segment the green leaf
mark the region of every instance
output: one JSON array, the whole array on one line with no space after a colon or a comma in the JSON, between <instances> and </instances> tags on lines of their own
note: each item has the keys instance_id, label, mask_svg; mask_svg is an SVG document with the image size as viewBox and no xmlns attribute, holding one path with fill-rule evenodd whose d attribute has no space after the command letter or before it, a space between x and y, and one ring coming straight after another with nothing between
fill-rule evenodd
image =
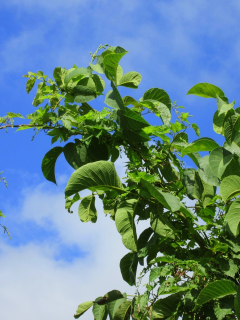
<instances>
[{"instance_id":1,"label":"green leaf","mask_svg":"<svg viewBox=\"0 0 240 320\"><path fill-rule=\"evenodd\" d=\"M240 286L238 286L237 290L237 294L234 300L234 306L236 314L239 320L240 318Z\"/></svg>"},{"instance_id":2,"label":"green leaf","mask_svg":"<svg viewBox=\"0 0 240 320\"><path fill-rule=\"evenodd\" d=\"M172 271L174 271L172 265L166 265L162 267L158 267L151 270L149 277L149 282L154 282L157 278L161 277L165 277L166 276L171 275Z\"/></svg>"},{"instance_id":3,"label":"green leaf","mask_svg":"<svg viewBox=\"0 0 240 320\"><path fill-rule=\"evenodd\" d=\"M96 91L86 86L78 85L74 87L73 91L74 101L78 103L82 103L87 102L93 100L97 97L97 95Z\"/></svg>"},{"instance_id":4,"label":"green leaf","mask_svg":"<svg viewBox=\"0 0 240 320\"><path fill-rule=\"evenodd\" d=\"M93 301L87 301L89 302L85 302L79 305L75 315L74 316L75 319L77 319L81 316L93 305Z\"/></svg>"},{"instance_id":5,"label":"green leaf","mask_svg":"<svg viewBox=\"0 0 240 320\"><path fill-rule=\"evenodd\" d=\"M148 90L147 90L144 94L141 100L141 101L148 100L156 100L162 103L168 107L171 112L171 101L168 94L162 89L158 88L152 88Z\"/></svg>"},{"instance_id":6,"label":"green leaf","mask_svg":"<svg viewBox=\"0 0 240 320\"><path fill-rule=\"evenodd\" d=\"M233 297L229 296L228 296L224 298L223 298L216 302L215 301L214 308L214 312L218 320L227 319L229 318L225 316L227 315L231 315L233 314L232 310L234 309L234 302Z\"/></svg>"},{"instance_id":7,"label":"green leaf","mask_svg":"<svg viewBox=\"0 0 240 320\"><path fill-rule=\"evenodd\" d=\"M113 291L110 291L104 295L104 298L107 298L106 302L104 302L104 304L108 303L108 304L119 299L122 299L123 297L122 293L120 291L116 290L111 290Z\"/></svg>"},{"instance_id":8,"label":"green leaf","mask_svg":"<svg viewBox=\"0 0 240 320\"><path fill-rule=\"evenodd\" d=\"M221 184L220 187L220 193L223 200L225 202L229 199L230 199L240 194L240 177L235 175L230 175L223 179Z\"/></svg>"},{"instance_id":9,"label":"green leaf","mask_svg":"<svg viewBox=\"0 0 240 320\"><path fill-rule=\"evenodd\" d=\"M137 238L135 225L134 220L136 212L137 203L138 203L136 199L129 199L131 200L126 200L120 204L120 205L117 210L115 217L115 221L118 232L120 233L122 237L122 241L126 248L133 251L137 251Z\"/></svg>"},{"instance_id":10,"label":"green leaf","mask_svg":"<svg viewBox=\"0 0 240 320\"><path fill-rule=\"evenodd\" d=\"M115 78L116 85L118 85L121 78L122 78L123 74L123 70L121 66L119 65L118 65L116 73L116 80Z\"/></svg>"},{"instance_id":11,"label":"green leaf","mask_svg":"<svg viewBox=\"0 0 240 320\"><path fill-rule=\"evenodd\" d=\"M89 196L84 197L81 202L78 209L78 213L79 217L82 222L86 222L90 221L94 223L97 221L97 212L95 206L95 198L93 195L89 195Z\"/></svg>"},{"instance_id":12,"label":"green leaf","mask_svg":"<svg viewBox=\"0 0 240 320\"><path fill-rule=\"evenodd\" d=\"M24 117L19 113L7 112L8 119L9 118L23 118L24 120Z\"/></svg>"},{"instance_id":13,"label":"green leaf","mask_svg":"<svg viewBox=\"0 0 240 320\"><path fill-rule=\"evenodd\" d=\"M138 250L139 250L146 246L147 243L150 237L153 233L153 231L151 227L150 227L146 229L140 234L140 235L138 239L137 244Z\"/></svg>"},{"instance_id":14,"label":"green leaf","mask_svg":"<svg viewBox=\"0 0 240 320\"><path fill-rule=\"evenodd\" d=\"M94 316L94 320L106 320L108 315L108 306L106 305L102 305L95 303L94 303L92 311ZM94 301L100 300L103 297L99 297Z\"/></svg>"},{"instance_id":15,"label":"green leaf","mask_svg":"<svg viewBox=\"0 0 240 320\"><path fill-rule=\"evenodd\" d=\"M182 181L184 186L185 186L187 195L191 199L201 199L202 197L203 189L203 185L200 178L198 172L194 169L189 169L184 169L182 177Z\"/></svg>"},{"instance_id":16,"label":"green leaf","mask_svg":"<svg viewBox=\"0 0 240 320\"><path fill-rule=\"evenodd\" d=\"M219 111L218 110L214 113L213 120L213 130L218 134L222 134L223 132L223 125L225 117L225 114L223 114L219 115Z\"/></svg>"},{"instance_id":17,"label":"green leaf","mask_svg":"<svg viewBox=\"0 0 240 320\"><path fill-rule=\"evenodd\" d=\"M219 186L219 179L215 175L212 170L209 163L209 156L204 156L204 157L199 159L198 162L198 172L201 179L207 184L214 186Z\"/></svg>"},{"instance_id":18,"label":"green leaf","mask_svg":"<svg viewBox=\"0 0 240 320\"><path fill-rule=\"evenodd\" d=\"M89 189L93 191L97 189L105 191L113 189L121 193L125 192L122 186L120 179L117 174L114 166L112 162L104 161L98 161L93 163L89 163L81 167L74 172L71 176L69 180L65 190L65 194L67 197L86 189Z\"/></svg>"},{"instance_id":19,"label":"green leaf","mask_svg":"<svg viewBox=\"0 0 240 320\"><path fill-rule=\"evenodd\" d=\"M209 163L212 170L215 175L220 179L224 173L224 172L231 161L233 157L233 154L224 148L223 147L219 147L211 151L211 152L209 156Z\"/></svg>"},{"instance_id":20,"label":"green leaf","mask_svg":"<svg viewBox=\"0 0 240 320\"><path fill-rule=\"evenodd\" d=\"M161 299L155 302L153 306L152 313L152 315L153 319L158 318L163 318L168 317L172 315L176 312L177 307L181 300L181 294L177 293L175 294L173 294L163 299Z\"/></svg>"},{"instance_id":21,"label":"green leaf","mask_svg":"<svg viewBox=\"0 0 240 320\"><path fill-rule=\"evenodd\" d=\"M57 159L62 152L63 152L63 148L61 147L55 147L46 153L42 161L42 171L45 178L50 181L56 184L55 173L55 166Z\"/></svg>"},{"instance_id":22,"label":"green leaf","mask_svg":"<svg viewBox=\"0 0 240 320\"><path fill-rule=\"evenodd\" d=\"M64 155L68 163L75 169L77 169L83 165L86 164L87 160L87 149L85 145L85 144L79 142L79 140L76 140L75 143L69 142L71 143L66 144L63 149Z\"/></svg>"},{"instance_id":23,"label":"green leaf","mask_svg":"<svg viewBox=\"0 0 240 320\"><path fill-rule=\"evenodd\" d=\"M219 146L213 139L206 137L202 138L201 138L194 141L181 151L182 155L183 156L189 153L204 151L211 151Z\"/></svg>"},{"instance_id":24,"label":"green leaf","mask_svg":"<svg viewBox=\"0 0 240 320\"><path fill-rule=\"evenodd\" d=\"M122 105L119 103L113 91L114 90L110 90L106 95L104 103L110 107L115 108L113 109L117 109L117 110L122 108L123 109Z\"/></svg>"},{"instance_id":25,"label":"green leaf","mask_svg":"<svg viewBox=\"0 0 240 320\"><path fill-rule=\"evenodd\" d=\"M147 181L143 179L141 179L141 184L144 189L145 187L147 191L155 198L165 207L172 212L178 211L180 208L180 203L177 197L169 193L166 193L159 190L150 183Z\"/></svg>"},{"instance_id":26,"label":"green leaf","mask_svg":"<svg viewBox=\"0 0 240 320\"><path fill-rule=\"evenodd\" d=\"M206 207L212 200L215 194L215 189L217 189L213 186L208 184L203 181L203 190L202 197L203 207L206 208Z\"/></svg>"},{"instance_id":27,"label":"green leaf","mask_svg":"<svg viewBox=\"0 0 240 320\"><path fill-rule=\"evenodd\" d=\"M104 70L103 69L99 63L93 64L91 63L89 64L93 71L94 70L96 72L101 73L99 74L104 74Z\"/></svg>"},{"instance_id":28,"label":"green leaf","mask_svg":"<svg viewBox=\"0 0 240 320\"><path fill-rule=\"evenodd\" d=\"M229 280L218 280L216 281L211 283L206 286L200 293L197 299L196 303L196 307L204 304L211 300L221 298L231 294L236 294L237 290L237 287L235 283Z\"/></svg>"},{"instance_id":29,"label":"green leaf","mask_svg":"<svg viewBox=\"0 0 240 320\"><path fill-rule=\"evenodd\" d=\"M229 227L229 228L235 237L239 235L239 231L240 215L240 199L238 199L231 203L231 204L226 215L225 220L227 223Z\"/></svg>"},{"instance_id":30,"label":"green leaf","mask_svg":"<svg viewBox=\"0 0 240 320\"><path fill-rule=\"evenodd\" d=\"M142 77L138 72L137 72L132 71L127 73L122 76L118 83L119 86L124 86L130 88L137 89L139 84L140 84Z\"/></svg>"},{"instance_id":31,"label":"green leaf","mask_svg":"<svg viewBox=\"0 0 240 320\"><path fill-rule=\"evenodd\" d=\"M117 69L119 63L121 59L127 52L127 51L119 53L114 53L108 54L108 55L104 57L103 62L105 68L108 72L113 78L115 81L116 77Z\"/></svg>"},{"instance_id":32,"label":"green leaf","mask_svg":"<svg viewBox=\"0 0 240 320\"><path fill-rule=\"evenodd\" d=\"M112 80L111 82L111 86L113 90L113 92L118 103L119 107L121 110L125 110L126 108L124 106L122 98L118 90Z\"/></svg>"},{"instance_id":33,"label":"green leaf","mask_svg":"<svg viewBox=\"0 0 240 320\"><path fill-rule=\"evenodd\" d=\"M64 88L64 78L67 73L67 70L65 69L60 68L62 67L58 67L54 69L53 75L55 80L57 84L60 88Z\"/></svg>"},{"instance_id":34,"label":"green leaf","mask_svg":"<svg viewBox=\"0 0 240 320\"><path fill-rule=\"evenodd\" d=\"M87 154L89 158L92 162L97 161L104 160L108 160L109 158L109 153L108 148L106 143L100 141L98 138L94 137L92 138L87 150Z\"/></svg>"},{"instance_id":35,"label":"green leaf","mask_svg":"<svg viewBox=\"0 0 240 320\"><path fill-rule=\"evenodd\" d=\"M123 103L125 107L129 105L133 105L134 107L139 108L141 107L141 104L135 100L135 99L130 96L126 96L122 98Z\"/></svg>"},{"instance_id":36,"label":"green leaf","mask_svg":"<svg viewBox=\"0 0 240 320\"><path fill-rule=\"evenodd\" d=\"M234 101L230 104L227 103L218 96L216 97L217 101L217 105L219 113L218 115L220 116L222 114L226 114L229 110L233 109L234 105L235 105L235 101Z\"/></svg>"},{"instance_id":37,"label":"green leaf","mask_svg":"<svg viewBox=\"0 0 240 320\"><path fill-rule=\"evenodd\" d=\"M218 94L218 96L225 96L224 92L221 89L214 85L207 83L199 83L194 86L188 91L187 95L191 94L206 98L216 98Z\"/></svg>"},{"instance_id":38,"label":"green leaf","mask_svg":"<svg viewBox=\"0 0 240 320\"><path fill-rule=\"evenodd\" d=\"M120 268L123 279L131 286L135 285L136 281L136 273L137 269L138 261L137 253L133 252L130 252L123 257L120 262Z\"/></svg>"},{"instance_id":39,"label":"green leaf","mask_svg":"<svg viewBox=\"0 0 240 320\"><path fill-rule=\"evenodd\" d=\"M176 231L172 224L167 219L163 214L163 207L159 206L151 206L150 219L150 223L153 230L156 233L163 237L166 237L171 239L175 239L175 231Z\"/></svg>"},{"instance_id":40,"label":"green leaf","mask_svg":"<svg viewBox=\"0 0 240 320\"><path fill-rule=\"evenodd\" d=\"M120 305L116 311L114 316L114 320L129 320L130 318L131 307L132 301L126 301L124 302Z\"/></svg>"},{"instance_id":41,"label":"green leaf","mask_svg":"<svg viewBox=\"0 0 240 320\"><path fill-rule=\"evenodd\" d=\"M200 137L200 130L198 126L196 125L198 124L192 123L192 127L194 130L197 136Z\"/></svg>"},{"instance_id":42,"label":"green leaf","mask_svg":"<svg viewBox=\"0 0 240 320\"><path fill-rule=\"evenodd\" d=\"M92 71L86 68L74 68L69 72L68 72L64 78L64 82L66 86L71 79L78 80L78 81L85 77L90 76Z\"/></svg>"},{"instance_id":43,"label":"green leaf","mask_svg":"<svg viewBox=\"0 0 240 320\"><path fill-rule=\"evenodd\" d=\"M110 320L114 320L114 318L116 311L120 306L120 305L126 301L126 300L127 299L124 298L120 299L110 302L108 306L109 312Z\"/></svg>"},{"instance_id":44,"label":"green leaf","mask_svg":"<svg viewBox=\"0 0 240 320\"><path fill-rule=\"evenodd\" d=\"M32 89L33 88L36 81L36 80L35 76L33 79L33 77L29 79L28 80L26 84L26 90L28 94Z\"/></svg>"},{"instance_id":45,"label":"green leaf","mask_svg":"<svg viewBox=\"0 0 240 320\"><path fill-rule=\"evenodd\" d=\"M99 93L99 94L103 92L105 88L105 84L104 80L98 75L94 74L92 76L92 81L93 79L96 89L97 93Z\"/></svg>"}]
</instances>

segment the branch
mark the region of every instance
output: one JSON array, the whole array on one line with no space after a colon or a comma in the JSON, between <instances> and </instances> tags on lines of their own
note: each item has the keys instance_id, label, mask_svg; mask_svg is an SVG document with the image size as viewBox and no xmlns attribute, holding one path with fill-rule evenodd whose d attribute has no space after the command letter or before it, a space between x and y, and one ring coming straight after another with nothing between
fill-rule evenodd
<instances>
[{"instance_id":1,"label":"branch","mask_svg":"<svg viewBox=\"0 0 240 320\"><path fill-rule=\"evenodd\" d=\"M56 127L52 126L44 126L44 128L43 125L32 125L28 124L14 125L6 124L8 125L1 126L0 129L11 128L15 128L26 127L24 126L35 128L40 127L43 127L44 130L45 129L52 129Z\"/></svg>"}]
</instances>

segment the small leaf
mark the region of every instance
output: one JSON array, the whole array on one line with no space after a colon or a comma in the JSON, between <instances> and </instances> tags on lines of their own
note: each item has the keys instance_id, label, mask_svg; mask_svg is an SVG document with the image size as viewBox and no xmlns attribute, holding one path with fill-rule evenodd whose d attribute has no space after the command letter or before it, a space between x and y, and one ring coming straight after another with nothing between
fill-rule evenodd
<instances>
[{"instance_id":1,"label":"small leaf","mask_svg":"<svg viewBox=\"0 0 240 320\"><path fill-rule=\"evenodd\" d=\"M182 155L183 156L189 153L204 151L211 151L219 146L213 139L206 137L205 137L194 141L181 151Z\"/></svg>"},{"instance_id":2,"label":"small leaf","mask_svg":"<svg viewBox=\"0 0 240 320\"><path fill-rule=\"evenodd\" d=\"M221 298L231 294L236 294L237 290L237 287L235 283L229 280L218 280L216 281L211 283L206 286L200 293L197 299L196 303L196 307L204 304L211 300Z\"/></svg>"},{"instance_id":3,"label":"small leaf","mask_svg":"<svg viewBox=\"0 0 240 320\"><path fill-rule=\"evenodd\" d=\"M138 72L131 71L123 75L118 83L119 86L124 86L130 88L137 89L139 84L140 84L142 77Z\"/></svg>"},{"instance_id":4,"label":"small leaf","mask_svg":"<svg viewBox=\"0 0 240 320\"><path fill-rule=\"evenodd\" d=\"M46 153L42 161L42 171L45 178L50 181L56 184L55 173L55 166L57 159L62 152L63 152L63 148L61 147L55 147Z\"/></svg>"},{"instance_id":5,"label":"small leaf","mask_svg":"<svg viewBox=\"0 0 240 320\"><path fill-rule=\"evenodd\" d=\"M197 136L200 137L200 130L198 126L196 125L198 124L192 123L192 127L194 130Z\"/></svg>"},{"instance_id":6,"label":"small leaf","mask_svg":"<svg viewBox=\"0 0 240 320\"><path fill-rule=\"evenodd\" d=\"M79 206L78 211L79 217L82 222L86 222L90 221L94 223L97 221L97 212L95 206L95 197L92 195L91 195L83 198Z\"/></svg>"},{"instance_id":7,"label":"small leaf","mask_svg":"<svg viewBox=\"0 0 240 320\"><path fill-rule=\"evenodd\" d=\"M220 186L220 193L222 197L223 201L225 201L226 203L227 200L232 198L240 194L240 177L235 175L230 175L223 179L222 182Z\"/></svg>"},{"instance_id":8,"label":"small leaf","mask_svg":"<svg viewBox=\"0 0 240 320\"><path fill-rule=\"evenodd\" d=\"M28 94L32 89L34 86L36 80L35 76L34 78L32 77L29 79L28 80L26 84L26 90Z\"/></svg>"},{"instance_id":9,"label":"small leaf","mask_svg":"<svg viewBox=\"0 0 240 320\"><path fill-rule=\"evenodd\" d=\"M79 305L75 315L74 316L75 319L77 319L81 316L93 305L93 301L87 301L89 302L85 302Z\"/></svg>"},{"instance_id":10,"label":"small leaf","mask_svg":"<svg viewBox=\"0 0 240 320\"><path fill-rule=\"evenodd\" d=\"M214 85L207 83L199 83L194 86L188 91L187 95L191 94L206 98L216 98L218 94L218 96L225 96L224 92L221 89Z\"/></svg>"}]
</instances>

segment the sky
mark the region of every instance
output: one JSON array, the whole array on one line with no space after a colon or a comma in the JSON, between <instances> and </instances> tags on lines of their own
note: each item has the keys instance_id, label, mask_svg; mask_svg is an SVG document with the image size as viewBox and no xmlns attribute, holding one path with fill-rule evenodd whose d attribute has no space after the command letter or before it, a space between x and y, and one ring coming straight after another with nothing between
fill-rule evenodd
<instances>
[{"instance_id":1,"label":"sky","mask_svg":"<svg viewBox=\"0 0 240 320\"><path fill-rule=\"evenodd\" d=\"M153 0L149 2L140 0L123 1L97 0L57 0L2 0L0 14L0 65L1 117L10 111L19 112L24 115L34 112L32 104L34 93L26 94L26 79L21 76L29 71L35 72L41 70L51 78L54 68L59 66L70 68L74 64L80 67L86 67L91 59L89 52L94 52L100 44L120 45L130 52L123 59L121 64L125 73L129 71L139 71L143 78L138 90L122 89L121 93L129 93L138 100L148 88L157 87L166 90L172 100L185 107L187 112L194 116L191 120L199 125L202 137L209 136L221 144L222 140L212 129L212 118L216 108L215 100L186 95L191 87L200 82L207 82L219 86L231 102L235 99L237 108L240 104L239 90L240 76L240 31L239 27L240 5L239 1L175 0ZM2 182L0 197L1 209L7 216L0 221L10 229L11 240L0 229L0 281L1 285L0 300L1 319L38 320L42 319L61 320L73 319L73 315L79 303L91 300L113 289L133 294L134 290L121 279L119 261L127 252L122 243L113 221L103 214L101 202L97 202L98 214L99 218L96 224L84 224L79 221L76 205L71 216L64 208L64 189L72 171L62 156L56 165L57 186L45 180L41 172L41 162L44 155L51 147L50 139L42 134L37 135L32 142L33 132L29 130L17 132L0 130L1 154L2 152L0 169L8 181L8 190ZM117 161L116 167L120 177L124 177L124 158ZM92 319L92 315L90 311L81 318L85 320ZM189 131L190 141L197 139L193 131ZM104 105L102 99L95 106L100 110ZM138 229L147 227L141 224ZM81 196L88 193L84 191Z\"/></svg>"}]
</instances>

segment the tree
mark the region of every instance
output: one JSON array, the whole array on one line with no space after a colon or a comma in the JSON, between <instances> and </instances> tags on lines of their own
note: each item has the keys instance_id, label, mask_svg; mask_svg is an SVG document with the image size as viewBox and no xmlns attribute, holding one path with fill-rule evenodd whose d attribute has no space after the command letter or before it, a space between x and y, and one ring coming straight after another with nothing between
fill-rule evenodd
<instances>
[{"instance_id":1,"label":"tree","mask_svg":"<svg viewBox=\"0 0 240 320\"><path fill-rule=\"evenodd\" d=\"M56 183L55 166L58 156L63 153L67 161L75 170L71 176L65 189L66 207L69 211L75 202L80 201L78 212L81 222L97 222L97 211L95 207L95 197L102 199L104 211L111 218L122 238L123 245L130 251L120 260L120 269L123 279L131 286L136 286L137 292L133 299L117 290L111 291L102 296L79 305L74 317L77 319L93 306L94 320L104 320L108 316L114 320L141 319L222 319L233 319L240 318L239 270L240 248L239 226L240 220L240 139L240 108L234 109L234 102L230 103L222 90L212 84L200 83L191 88L188 93L203 97L216 99L217 109L213 118L213 128L216 133L223 135L226 141L221 147L212 139L207 137L201 138L198 126L189 122L189 113L181 111L179 106L171 101L169 96L163 89L151 88L138 101L130 96L121 96L119 90L121 86L137 89L141 79L141 74L132 71L124 74L119 62L127 52L124 48L105 45L98 48L87 68L79 68L74 65L72 69L55 68L53 73L54 81L40 71L26 75L28 94L37 80L39 82L33 104L38 110L26 116L30 123L14 125L12 118L24 118L19 114L9 113L1 119L1 128L16 127L20 130L34 128L37 132L42 131L51 137L53 144L59 140L64 146L54 146L44 157L42 163L42 171L47 180ZM110 83L112 90L108 91L105 98L105 107L100 111L93 109L88 103L103 94L105 82L99 74L103 74ZM122 152L128 157L126 181L122 183L115 170L114 163ZM150 125L143 116L147 113L151 113L163 122L161 126ZM136 224L140 220L149 220L151 226L138 235ZM198 139L189 144L187 130L192 129L197 133ZM193 161L193 168L187 168L181 158L186 155ZM141 286L141 279L149 273L149 282L145 287ZM93 193L82 199L80 191L88 189ZM171 122L171 111L176 113L177 118L175 122ZM136 279L137 268L142 268L140 278ZM189 206L189 199L193 200L193 205ZM205 152L204 157L198 152Z\"/></svg>"}]
</instances>

